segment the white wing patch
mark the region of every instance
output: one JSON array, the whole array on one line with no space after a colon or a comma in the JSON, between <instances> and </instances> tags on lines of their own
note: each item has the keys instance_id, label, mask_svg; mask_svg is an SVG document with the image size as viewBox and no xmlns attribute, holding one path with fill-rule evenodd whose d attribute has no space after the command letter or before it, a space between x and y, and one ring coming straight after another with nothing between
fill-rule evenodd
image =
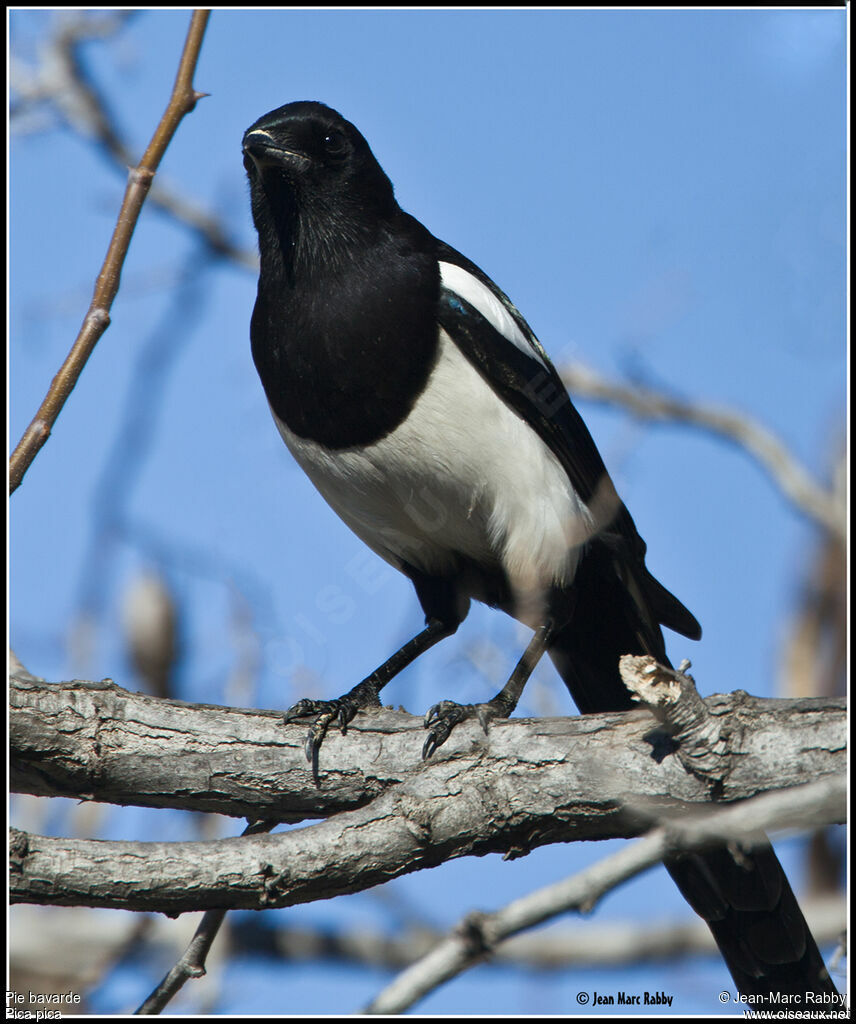
<instances>
[{"instance_id":1,"label":"white wing patch","mask_svg":"<svg viewBox=\"0 0 856 1024\"><path fill-rule=\"evenodd\" d=\"M442 286L456 293L476 308L495 329L520 350L546 367L545 361L520 329L511 314L499 298L484 283L460 266L447 262L439 261Z\"/></svg>"}]
</instances>

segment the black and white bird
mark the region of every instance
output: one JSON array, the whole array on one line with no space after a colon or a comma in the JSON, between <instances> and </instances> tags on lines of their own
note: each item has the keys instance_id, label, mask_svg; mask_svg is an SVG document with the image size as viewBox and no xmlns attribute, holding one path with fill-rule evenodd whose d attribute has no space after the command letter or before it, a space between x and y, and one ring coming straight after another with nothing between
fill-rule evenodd
<instances>
[{"instance_id":1,"label":"black and white bird","mask_svg":"<svg viewBox=\"0 0 856 1024\"><path fill-rule=\"evenodd\" d=\"M318 748L331 721L344 728L360 709L378 705L381 687L422 652L457 629L473 599L504 610L536 630L531 642L501 694L482 705L461 705L445 700L429 711L423 756L430 756L461 720L509 716L540 654L549 653L581 713L616 711L634 706L617 670L621 654L649 654L668 665L661 625L696 640L702 634L695 617L645 568L646 547L612 483L596 446L543 348L511 301L484 272L399 207L391 184L360 132L339 113L318 102L293 102L260 117L244 134L243 148L261 260L257 299L251 321L252 354L276 424L288 448L330 506L367 545L411 580L425 614L426 627L363 681L335 701L300 700L285 719L312 718L306 753L317 773ZM725 848L676 860L667 866L694 908L708 920L741 992L829 988L826 970L775 855L766 847L737 861Z\"/></svg>"}]
</instances>

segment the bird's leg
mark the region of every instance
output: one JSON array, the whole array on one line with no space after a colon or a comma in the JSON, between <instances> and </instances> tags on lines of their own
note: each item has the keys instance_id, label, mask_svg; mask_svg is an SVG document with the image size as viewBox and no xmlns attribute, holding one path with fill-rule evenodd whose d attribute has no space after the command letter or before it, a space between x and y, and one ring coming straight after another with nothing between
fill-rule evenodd
<instances>
[{"instance_id":1,"label":"bird's leg","mask_svg":"<svg viewBox=\"0 0 856 1024\"><path fill-rule=\"evenodd\" d=\"M425 716L424 724L429 731L422 750L422 759L427 759L443 744L458 723L477 716L485 734L491 718L508 718L515 709L526 683L544 652L554 631L554 624L549 621L537 630L502 690L486 703L462 705L446 700L432 706Z\"/></svg>"},{"instance_id":2,"label":"bird's leg","mask_svg":"<svg viewBox=\"0 0 856 1024\"><path fill-rule=\"evenodd\" d=\"M338 699L328 700L301 699L285 712L283 720L286 725L298 719L313 715L317 716L310 728L305 743L306 759L312 764L313 776L318 780L318 752L329 725L335 721L343 734L347 732L347 726L359 710L380 706L379 693L386 684L420 655L441 640L455 632L458 623L432 618L421 632L405 644L371 674Z\"/></svg>"}]
</instances>

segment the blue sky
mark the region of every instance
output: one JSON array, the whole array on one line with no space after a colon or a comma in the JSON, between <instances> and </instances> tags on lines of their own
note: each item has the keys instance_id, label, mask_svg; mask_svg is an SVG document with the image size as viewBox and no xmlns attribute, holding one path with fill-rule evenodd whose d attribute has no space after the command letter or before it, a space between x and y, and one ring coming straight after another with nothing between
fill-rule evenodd
<instances>
[{"instance_id":1,"label":"blue sky","mask_svg":"<svg viewBox=\"0 0 856 1024\"><path fill-rule=\"evenodd\" d=\"M261 114L292 99L319 99L337 108L360 128L394 184L400 204L489 273L518 305L557 364L577 360L605 374L740 411L772 429L820 479L829 467L845 416L845 14L840 11L215 11L194 82L209 95L183 123L160 168L164 182L220 217L238 245L255 247L239 148L243 130ZM166 576L181 605L184 653L179 684L184 699L283 708L307 693L334 697L362 677L421 626L411 585L368 553L315 494L276 434L249 355L248 325L255 293L254 273L231 263L206 261L184 228L146 208L134 238L109 329L10 507L10 628L13 645L30 669L51 679L88 674L136 686L117 636L123 591L140 571L154 566ZM667 638L673 661L690 656L701 692L775 694L782 646L818 533L742 452L688 427L638 424L624 412L578 403L646 542L651 570L693 610L706 631L701 643ZM10 164L10 434L17 441L76 334L121 201L125 176L70 130L50 123L12 137ZM615 974L582 972L542 979L481 969L443 988L420 1008L437 1013L572 1012L578 989L675 989L681 1013L722 1011L715 994L731 982L719 963ZM188 21L185 11L140 12L111 44L89 44L86 63L136 152L141 152L168 98ZM438 698L486 699L512 665L527 634L499 613L476 608L460 631L386 688L385 699L420 714ZM397 891L439 924L450 924L472 907L489 908L593 861L610 846L543 849L516 863L474 858L398 881ZM353 970L281 968L249 961L231 968L221 1011L276 1012L285 980L290 1012L346 1012L368 1000L384 979ZM597 911L602 919L684 914L683 904L661 871L623 888ZM288 921L388 921L375 893L288 912ZM127 838L179 838L193 830L166 814L128 810L110 816L110 833ZM259 666L250 691L232 692L228 682L241 653L235 622L243 608L258 639ZM56 14L18 10L10 15L12 50L31 62ZM561 682L545 663L520 712L573 713ZM138 973L100 994L105 1012L119 990L132 1004L151 980ZM488 642L491 659L477 671L467 657ZM82 610L96 615L83 650ZM787 849L798 889L799 851Z\"/></svg>"}]
</instances>

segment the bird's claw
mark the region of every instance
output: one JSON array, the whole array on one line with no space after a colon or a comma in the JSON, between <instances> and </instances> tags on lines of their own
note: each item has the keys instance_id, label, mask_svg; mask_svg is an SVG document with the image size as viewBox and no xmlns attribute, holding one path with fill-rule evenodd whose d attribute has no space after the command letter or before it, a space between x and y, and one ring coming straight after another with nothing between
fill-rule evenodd
<instances>
[{"instance_id":1,"label":"bird's claw","mask_svg":"<svg viewBox=\"0 0 856 1024\"><path fill-rule=\"evenodd\" d=\"M288 724L300 718L306 717L312 714L320 714L333 702L303 698L290 707L283 715L283 720L284 724Z\"/></svg>"},{"instance_id":2,"label":"bird's claw","mask_svg":"<svg viewBox=\"0 0 856 1024\"><path fill-rule=\"evenodd\" d=\"M345 695L332 700L300 699L282 715L284 724L289 724L299 719L316 716L308 731L304 745L304 751L307 761L311 764L313 777L318 783L318 757L320 748L330 725L335 723L344 736L347 732L347 726L360 709L379 704L376 687L368 680L364 680Z\"/></svg>"},{"instance_id":3,"label":"bird's claw","mask_svg":"<svg viewBox=\"0 0 856 1024\"><path fill-rule=\"evenodd\" d=\"M487 735L489 719L497 717L496 711L489 703L460 705L453 701L445 700L432 706L425 715L423 724L429 731L422 749L422 759L427 760L445 742L456 725L473 717L477 718L483 730Z\"/></svg>"}]
</instances>

